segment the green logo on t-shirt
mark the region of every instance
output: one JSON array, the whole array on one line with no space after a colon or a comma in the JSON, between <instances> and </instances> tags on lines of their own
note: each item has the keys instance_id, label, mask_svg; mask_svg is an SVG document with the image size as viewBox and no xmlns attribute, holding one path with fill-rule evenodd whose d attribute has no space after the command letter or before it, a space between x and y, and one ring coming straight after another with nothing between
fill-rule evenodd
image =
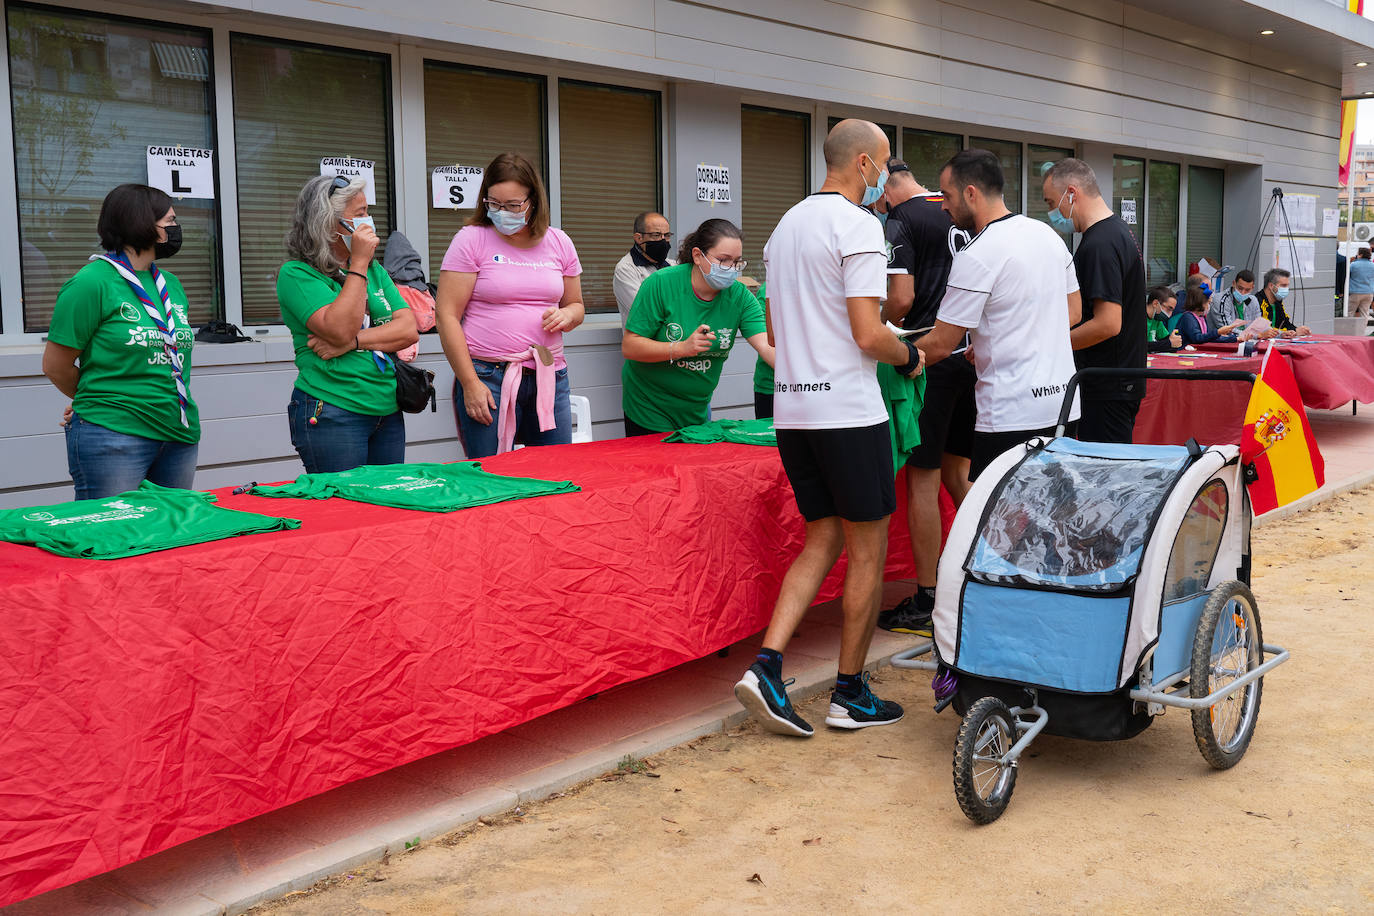
<instances>
[{"instance_id":1,"label":"green logo on t-shirt","mask_svg":"<svg viewBox=\"0 0 1374 916\"><path fill-rule=\"evenodd\" d=\"M121 317L131 322L138 322L140 319L140 314L137 308L129 302L122 302L120 308Z\"/></svg>"},{"instance_id":2,"label":"green logo on t-shirt","mask_svg":"<svg viewBox=\"0 0 1374 916\"><path fill-rule=\"evenodd\" d=\"M667 339L670 342L677 342L684 339L684 332L682 326L675 322L669 322L666 327Z\"/></svg>"}]
</instances>

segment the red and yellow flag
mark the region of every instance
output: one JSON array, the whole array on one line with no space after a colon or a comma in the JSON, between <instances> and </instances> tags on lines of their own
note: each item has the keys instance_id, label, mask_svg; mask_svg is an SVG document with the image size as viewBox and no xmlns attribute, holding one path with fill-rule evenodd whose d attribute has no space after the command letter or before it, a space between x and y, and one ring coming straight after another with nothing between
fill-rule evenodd
<instances>
[{"instance_id":1,"label":"red and yellow flag","mask_svg":"<svg viewBox=\"0 0 1374 916\"><path fill-rule=\"evenodd\" d=\"M1268 348L1246 410L1241 439L1241 463L1254 465L1254 475L1247 487L1255 515L1289 503L1324 485L1324 463L1304 409L1297 384L1288 361L1271 344Z\"/></svg>"},{"instance_id":2,"label":"red and yellow flag","mask_svg":"<svg viewBox=\"0 0 1374 916\"><path fill-rule=\"evenodd\" d=\"M1339 185L1343 187L1349 184L1351 162L1353 158L1353 151L1357 101L1341 101L1341 133L1338 160L1338 173ZM1348 12L1363 16L1364 0L1346 0Z\"/></svg>"}]
</instances>

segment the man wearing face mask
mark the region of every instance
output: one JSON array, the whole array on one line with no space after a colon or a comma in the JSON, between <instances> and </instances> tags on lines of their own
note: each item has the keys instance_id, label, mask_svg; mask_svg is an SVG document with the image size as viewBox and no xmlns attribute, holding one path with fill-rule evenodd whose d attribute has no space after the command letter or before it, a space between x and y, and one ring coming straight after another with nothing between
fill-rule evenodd
<instances>
[{"instance_id":1,"label":"man wearing face mask","mask_svg":"<svg viewBox=\"0 0 1374 916\"><path fill-rule=\"evenodd\" d=\"M808 738L814 730L792 707L782 675L783 652L843 549L848 554L837 677L825 722L832 727L854 729L896 723L904 714L899 704L877 698L870 690L863 669L880 605L889 518L897 505L887 409L877 380L877 362L893 364L901 375L918 376L924 364L919 351L884 328L879 307L886 290L886 247L881 225L861 209L881 198L887 178L888 140L872 122L846 118L830 130L823 147L827 175L821 190L793 206L781 219L765 247L768 336L777 348L774 418L780 457L805 525L804 547L786 573L760 653L734 689L736 697L769 731Z\"/></svg>"},{"instance_id":2,"label":"man wearing face mask","mask_svg":"<svg viewBox=\"0 0 1374 916\"><path fill-rule=\"evenodd\" d=\"M1082 303L1082 320L1070 330L1077 368L1145 368L1147 342L1145 273L1140 248L1130 228L1103 200L1095 174L1088 164L1074 157L1058 161L1045 175L1042 191L1052 225L1060 231L1082 233L1073 257ZM1135 419L1145 387L1143 379L1100 378L1083 380L1080 387L1082 416L1079 425L1079 438L1085 441L1131 443Z\"/></svg>"},{"instance_id":3,"label":"man wearing face mask","mask_svg":"<svg viewBox=\"0 0 1374 916\"><path fill-rule=\"evenodd\" d=\"M1254 317L1259 314L1259 306L1253 295L1255 284L1255 276L1248 268L1238 271L1230 288L1216 290L1211 297L1207 317L1207 321L1211 331L1220 333L1220 328L1245 321L1247 315Z\"/></svg>"},{"instance_id":4,"label":"man wearing face mask","mask_svg":"<svg viewBox=\"0 0 1374 916\"><path fill-rule=\"evenodd\" d=\"M663 215L652 211L645 211L636 216L633 227L633 244L630 250L616 265L613 277L613 288L618 307L622 328L626 326L631 307L642 283L654 272L677 263L671 256L671 235L669 222Z\"/></svg>"},{"instance_id":5,"label":"man wearing face mask","mask_svg":"<svg viewBox=\"0 0 1374 916\"><path fill-rule=\"evenodd\" d=\"M1289 338L1311 334L1310 327L1295 325L1287 311L1284 303L1290 292L1291 272L1275 267L1264 274L1264 285L1258 300L1258 313L1255 317L1263 317L1270 321L1273 331L1284 338Z\"/></svg>"}]
</instances>

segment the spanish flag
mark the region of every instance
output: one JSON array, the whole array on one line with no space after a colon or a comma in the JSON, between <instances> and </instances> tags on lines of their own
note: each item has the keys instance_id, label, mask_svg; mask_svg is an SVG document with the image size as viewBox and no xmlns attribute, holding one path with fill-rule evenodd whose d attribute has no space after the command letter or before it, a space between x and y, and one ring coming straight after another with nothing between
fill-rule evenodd
<instances>
[{"instance_id":1,"label":"spanish flag","mask_svg":"<svg viewBox=\"0 0 1374 916\"><path fill-rule=\"evenodd\" d=\"M1247 406L1241 440L1241 457L1253 510L1256 515L1289 503L1319 488L1324 482L1324 463L1303 407L1299 390L1288 361L1270 344Z\"/></svg>"},{"instance_id":2,"label":"spanish flag","mask_svg":"<svg viewBox=\"0 0 1374 916\"><path fill-rule=\"evenodd\" d=\"M1338 174L1339 186L1343 187L1349 184L1351 161L1353 157L1354 135L1356 120L1356 101L1341 101L1341 133L1338 160ZM1347 11L1363 17L1364 0L1346 0Z\"/></svg>"}]
</instances>

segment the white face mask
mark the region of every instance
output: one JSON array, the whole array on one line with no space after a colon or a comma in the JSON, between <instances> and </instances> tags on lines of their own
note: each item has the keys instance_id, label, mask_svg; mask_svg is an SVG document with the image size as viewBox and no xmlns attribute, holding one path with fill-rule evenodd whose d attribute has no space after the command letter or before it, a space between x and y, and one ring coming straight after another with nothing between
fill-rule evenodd
<instances>
[{"instance_id":1,"label":"white face mask","mask_svg":"<svg viewBox=\"0 0 1374 916\"><path fill-rule=\"evenodd\" d=\"M341 219L340 222L348 230L348 234L341 234L341 239L351 254L351 241L352 235L361 226L367 226L375 231L375 223L372 217L368 216L361 216L351 220Z\"/></svg>"}]
</instances>

